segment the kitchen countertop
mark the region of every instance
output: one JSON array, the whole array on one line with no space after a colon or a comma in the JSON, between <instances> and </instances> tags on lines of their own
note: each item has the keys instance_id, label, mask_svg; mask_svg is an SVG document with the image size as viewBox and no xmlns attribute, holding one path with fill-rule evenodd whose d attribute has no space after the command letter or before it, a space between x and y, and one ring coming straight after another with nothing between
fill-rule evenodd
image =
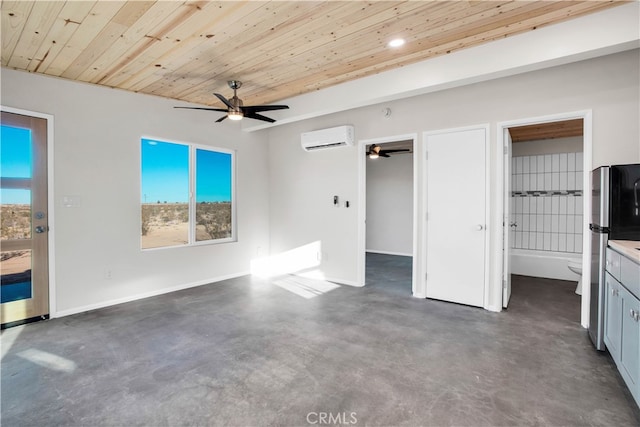
<instances>
[{"instance_id":1,"label":"kitchen countertop","mask_svg":"<svg viewBox=\"0 0 640 427\"><path fill-rule=\"evenodd\" d=\"M607 241L609 246L618 252L624 255L628 258L640 264L640 241L611 240Z\"/></svg>"}]
</instances>

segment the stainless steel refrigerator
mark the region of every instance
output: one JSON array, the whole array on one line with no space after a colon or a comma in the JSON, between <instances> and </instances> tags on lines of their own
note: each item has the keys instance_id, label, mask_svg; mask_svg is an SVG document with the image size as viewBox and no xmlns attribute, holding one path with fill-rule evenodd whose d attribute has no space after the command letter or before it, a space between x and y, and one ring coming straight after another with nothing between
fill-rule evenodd
<instances>
[{"instance_id":1,"label":"stainless steel refrigerator","mask_svg":"<svg viewBox=\"0 0 640 427\"><path fill-rule=\"evenodd\" d=\"M609 240L640 240L640 164L599 167L592 172L592 208L590 224L591 236L591 257L590 310L589 335L596 348L601 351L605 351L604 336L605 251Z\"/></svg>"}]
</instances>

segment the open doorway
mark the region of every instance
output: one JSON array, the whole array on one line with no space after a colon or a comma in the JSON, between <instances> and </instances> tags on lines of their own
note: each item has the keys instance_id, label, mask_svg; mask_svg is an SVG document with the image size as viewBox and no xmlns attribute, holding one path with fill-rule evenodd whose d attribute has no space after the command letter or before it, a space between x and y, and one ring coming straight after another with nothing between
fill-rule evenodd
<instances>
[{"instance_id":1,"label":"open doorway","mask_svg":"<svg viewBox=\"0 0 640 427\"><path fill-rule=\"evenodd\" d=\"M504 263L506 267L505 278L506 282L503 306L514 305L532 308L539 304L557 307L554 312L572 322L581 322L582 310L583 277L582 273L585 219L586 215L584 194L588 184L588 164L585 158L585 119L581 117L506 126L502 128L506 145L505 156L505 229Z\"/></svg>"},{"instance_id":2,"label":"open doorway","mask_svg":"<svg viewBox=\"0 0 640 427\"><path fill-rule=\"evenodd\" d=\"M402 296L411 296L413 292L413 273L415 197L414 138L406 136L373 141L363 141L361 152L363 159L361 196L364 200L364 232L362 245L364 261L364 285L384 292Z\"/></svg>"}]
</instances>

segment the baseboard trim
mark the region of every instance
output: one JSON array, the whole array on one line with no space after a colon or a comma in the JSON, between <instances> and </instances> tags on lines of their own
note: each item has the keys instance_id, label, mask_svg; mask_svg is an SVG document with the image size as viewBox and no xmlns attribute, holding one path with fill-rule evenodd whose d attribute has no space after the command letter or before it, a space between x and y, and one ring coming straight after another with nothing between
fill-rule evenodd
<instances>
[{"instance_id":1,"label":"baseboard trim","mask_svg":"<svg viewBox=\"0 0 640 427\"><path fill-rule=\"evenodd\" d=\"M125 303L147 298L165 294L203 285L214 283L239 277L249 275L251 272L242 272L223 276L182 284L161 289L125 297L79 307L59 311L51 314L50 318L57 318L85 312L103 308Z\"/></svg>"},{"instance_id":2,"label":"baseboard trim","mask_svg":"<svg viewBox=\"0 0 640 427\"><path fill-rule=\"evenodd\" d=\"M503 308L502 307L501 305L497 306L498 305L488 305L484 307L485 310L493 312L501 312Z\"/></svg>"},{"instance_id":3,"label":"baseboard trim","mask_svg":"<svg viewBox=\"0 0 640 427\"><path fill-rule=\"evenodd\" d=\"M397 252L385 251L372 250L366 249L365 253L370 253L388 255L401 256L410 257L414 256L410 253L401 253Z\"/></svg>"}]
</instances>

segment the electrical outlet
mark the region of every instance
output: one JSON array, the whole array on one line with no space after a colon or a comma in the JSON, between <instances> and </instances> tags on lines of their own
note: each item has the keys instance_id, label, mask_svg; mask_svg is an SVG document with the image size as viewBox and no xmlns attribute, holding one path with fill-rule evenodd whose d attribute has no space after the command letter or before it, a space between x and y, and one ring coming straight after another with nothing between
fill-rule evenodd
<instances>
[{"instance_id":1,"label":"electrical outlet","mask_svg":"<svg viewBox=\"0 0 640 427\"><path fill-rule=\"evenodd\" d=\"M109 268L105 268L104 273L104 278L107 280L111 280L112 278L112 270Z\"/></svg>"}]
</instances>

